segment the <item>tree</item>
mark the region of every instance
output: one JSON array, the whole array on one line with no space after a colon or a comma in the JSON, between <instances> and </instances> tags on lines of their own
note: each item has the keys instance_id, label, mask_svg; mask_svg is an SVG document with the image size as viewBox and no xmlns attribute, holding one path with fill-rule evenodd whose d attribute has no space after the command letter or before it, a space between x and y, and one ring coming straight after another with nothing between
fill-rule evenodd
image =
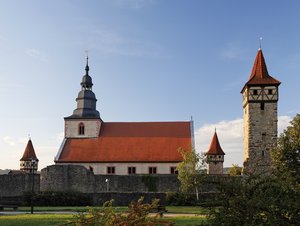
<instances>
[{"instance_id":1,"label":"tree","mask_svg":"<svg viewBox=\"0 0 300 226\"><path fill-rule=\"evenodd\" d=\"M232 167L229 168L228 172L230 175L231 176L238 176L242 174L242 167L241 167L236 164L232 164Z\"/></svg>"},{"instance_id":2,"label":"tree","mask_svg":"<svg viewBox=\"0 0 300 226\"><path fill-rule=\"evenodd\" d=\"M290 123L291 125L287 127L287 128L280 136L278 140L277 146L271 153L273 162L276 172L277 176L287 181L299 189L300 177L300 173L299 175L300 169L300 114L297 114L294 118Z\"/></svg>"},{"instance_id":3,"label":"tree","mask_svg":"<svg viewBox=\"0 0 300 226\"><path fill-rule=\"evenodd\" d=\"M288 225L300 225L299 210L299 193L294 190L280 179L272 175L254 175L239 177L229 177L225 180L220 180L218 188L219 192L215 197L219 206L216 208L211 208L209 215L209 223L212 225Z\"/></svg>"},{"instance_id":4,"label":"tree","mask_svg":"<svg viewBox=\"0 0 300 226\"><path fill-rule=\"evenodd\" d=\"M200 185L202 177L206 171L205 169L206 167L205 156L206 155L197 153L193 150L188 151L181 148L177 150L181 155L183 159L183 161L182 162L178 164L177 168L178 172L178 178L181 184L181 190L183 193L187 193L195 189L197 200L199 200L198 191L198 189Z\"/></svg>"},{"instance_id":5,"label":"tree","mask_svg":"<svg viewBox=\"0 0 300 226\"><path fill-rule=\"evenodd\" d=\"M280 135L277 145L271 152L274 169L273 173L263 174L253 174L248 176L238 177L231 177L225 180L219 182L219 192L217 199L219 202L219 208L212 208L209 216L211 225L300 225L300 204L298 200L300 200L299 174L300 170L300 158L299 154L300 148L300 116L298 113L295 118L291 121L291 125Z\"/></svg>"}]
</instances>

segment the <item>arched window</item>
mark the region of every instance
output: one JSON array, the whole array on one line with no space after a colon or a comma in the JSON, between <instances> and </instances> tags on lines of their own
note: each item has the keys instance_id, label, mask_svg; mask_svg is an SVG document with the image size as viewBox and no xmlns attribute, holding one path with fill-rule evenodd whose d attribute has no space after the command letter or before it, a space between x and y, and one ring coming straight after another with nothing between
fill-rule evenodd
<instances>
[{"instance_id":1,"label":"arched window","mask_svg":"<svg viewBox=\"0 0 300 226\"><path fill-rule=\"evenodd\" d=\"M84 135L85 133L85 128L83 123L82 122L79 124L78 131L79 136L80 135Z\"/></svg>"}]
</instances>

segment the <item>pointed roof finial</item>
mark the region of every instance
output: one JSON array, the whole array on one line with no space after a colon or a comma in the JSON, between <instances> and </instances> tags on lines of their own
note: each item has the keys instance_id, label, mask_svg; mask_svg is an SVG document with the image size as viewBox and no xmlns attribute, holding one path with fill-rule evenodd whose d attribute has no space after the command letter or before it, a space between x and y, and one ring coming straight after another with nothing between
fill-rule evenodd
<instances>
[{"instance_id":1,"label":"pointed roof finial","mask_svg":"<svg viewBox=\"0 0 300 226\"><path fill-rule=\"evenodd\" d=\"M216 132L216 126L215 128L215 134Z\"/></svg>"},{"instance_id":2,"label":"pointed roof finial","mask_svg":"<svg viewBox=\"0 0 300 226\"><path fill-rule=\"evenodd\" d=\"M259 50L261 50L262 46L262 42L263 38L261 36L259 39Z\"/></svg>"},{"instance_id":3,"label":"pointed roof finial","mask_svg":"<svg viewBox=\"0 0 300 226\"><path fill-rule=\"evenodd\" d=\"M88 50L85 50L86 56L86 65L85 69L86 71L86 75L88 75L89 68L88 63Z\"/></svg>"}]
</instances>

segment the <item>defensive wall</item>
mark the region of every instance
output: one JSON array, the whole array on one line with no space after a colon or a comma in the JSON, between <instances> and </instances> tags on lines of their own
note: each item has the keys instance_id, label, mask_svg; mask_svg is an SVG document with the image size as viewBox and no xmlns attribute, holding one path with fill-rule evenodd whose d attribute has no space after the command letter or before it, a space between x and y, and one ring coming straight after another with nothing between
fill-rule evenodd
<instances>
[{"instance_id":1,"label":"defensive wall","mask_svg":"<svg viewBox=\"0 0 300 226\"><path fill-rule=\"evenodd\" d=\"M34 188L34 192L53 191L69 192L70 191L83 193L92 199L94 205L100 205L106 201L114 199L116 205L126 205L133 200L138 200L142 195L146 201L150 201L154 198L159 198L163 204L166 197L166 193L171 192L175 193L180 191L180 183L177 178L177 175L96 175L91 171L82 166L72 165L53 165L42 169L40 174L35 174ZM32 174L8 174L6 175L0 175L0 200L22 200L24 193L32 191ZM213 191L213 188L208 184L202 187L201 192Z\"/></svg>"}]
</instances>

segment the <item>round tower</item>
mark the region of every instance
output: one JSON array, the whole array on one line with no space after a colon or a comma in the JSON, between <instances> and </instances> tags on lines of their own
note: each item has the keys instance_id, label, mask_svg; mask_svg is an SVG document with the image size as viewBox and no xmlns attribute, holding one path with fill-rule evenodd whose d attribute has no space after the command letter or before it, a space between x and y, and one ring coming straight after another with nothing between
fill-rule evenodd
<instances>
[{"instance_id":1,"label":"round tower","mask_svg":"<svg viewBox=\"0 0 300 226\"><path fill-rule=\"evenodd\" d=\"M281 81L279 81L269 75L262 51L260 47L257 53L252 71L249 79L244 86L241 92L243 99L244 137L244 174L264 172L270 170L271 164L270 150L273 148L276 143L277 137L277 124L278 118L277 114L278 94L278 89Z\"/></svg>"}]
</instances>

